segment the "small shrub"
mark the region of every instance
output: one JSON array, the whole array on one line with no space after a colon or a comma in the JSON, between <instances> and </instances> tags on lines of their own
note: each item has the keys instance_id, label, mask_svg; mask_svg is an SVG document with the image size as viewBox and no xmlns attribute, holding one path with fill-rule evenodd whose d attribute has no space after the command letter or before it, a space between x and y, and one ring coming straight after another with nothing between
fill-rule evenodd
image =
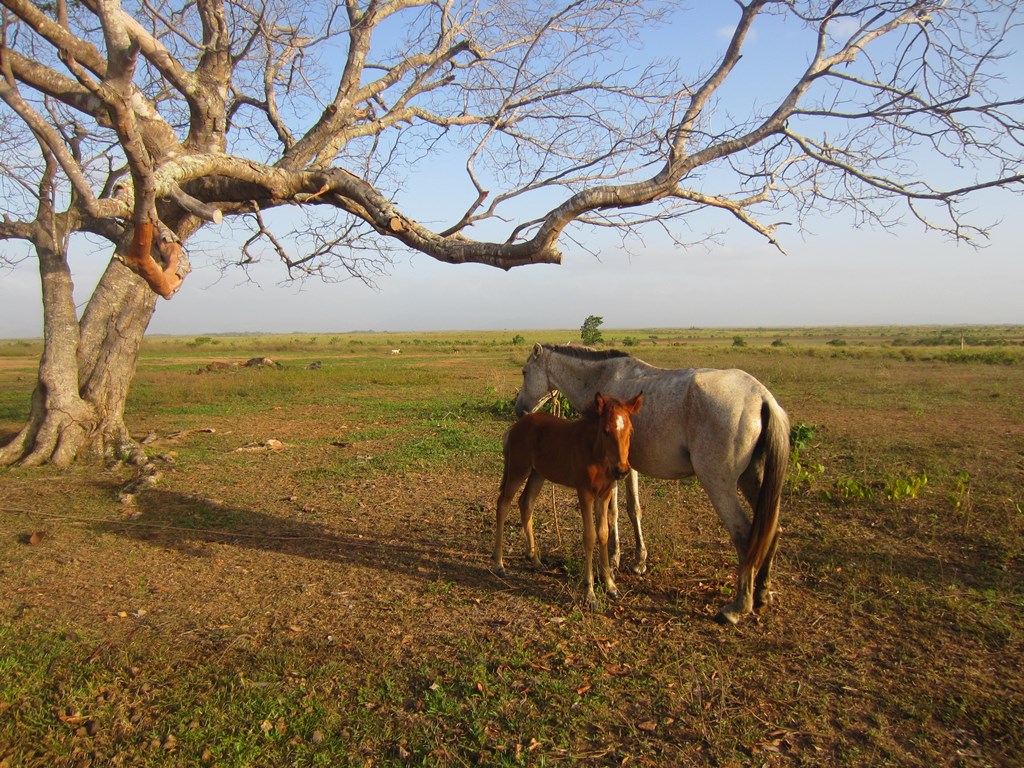
<instances>
[{"instance_id":1,"label":"small shrub","mask_svg":"<svg viewBox=\"0 0 1024 768\"><path fill-rule=\"evenodd\" d=\"M948 497L952 511L957 512L970 507L970 494L971 490L970 481L970 474L967 472L960 472L957 477L954 484L953 489L949 492Z\"/></svg>"},{"instance_id":2,"label":"small shrub","mask_svg":"<svg viewBox=\"0 0 1024 768\"><path fill-rule=\"evenodd\" d=\"M798 452L808 447L817 427L801 422L791 425L790 438L790 444L793 451Z\"/></svg>"},{"instance_id":3,"label":"small shrub","mask_svg":"<svg viewBox=\"0 0 1024 768\"><path fill-rule=\"evenodd\" d=\"M922 472L918 475L905 478L898 477L887 481L884 488L884 492L887 499L894 502L899 501L905 498L916 499L927 484L928 480L926 473Z\"/></svg>"},{"instance_id":4,"label":"small shrub","mask_svg":"<svg viewBox=\"0 0 1024 768\"><path fill-rule=\"evenodd\" d=\"M746 341L740 336L738 335L733 337L732 347L746 347Z\"/></svg>"},{"instance_id":5,"label":"small shrub","mask_svg":"<svg viewBox=\"0 0 1024 768\"><path fill-rule=\"evenodd\" d=\"M871 489L855 478L844 476L837 478L831 490L826 490L824 493L825 498L834 502L844 502L852 500L863 500L871 497Z\"/></svg>"}]
</instances>

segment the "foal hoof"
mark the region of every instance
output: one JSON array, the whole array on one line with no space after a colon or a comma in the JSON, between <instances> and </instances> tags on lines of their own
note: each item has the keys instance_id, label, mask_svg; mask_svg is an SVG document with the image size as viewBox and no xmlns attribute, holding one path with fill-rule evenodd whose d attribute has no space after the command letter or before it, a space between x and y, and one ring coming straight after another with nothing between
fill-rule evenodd
<instances>
[{"instance_id":1,"label":"foal hoof","mask_svg":"<svg viewBox=\"0 0 1024 768\"><path fill-rule=\"evenodd\" d=\"M491 569L492 573L499 577L503 578L507 576L506 569L502 566L498 566L492 565Z\"/></svg>"}]
</instances>

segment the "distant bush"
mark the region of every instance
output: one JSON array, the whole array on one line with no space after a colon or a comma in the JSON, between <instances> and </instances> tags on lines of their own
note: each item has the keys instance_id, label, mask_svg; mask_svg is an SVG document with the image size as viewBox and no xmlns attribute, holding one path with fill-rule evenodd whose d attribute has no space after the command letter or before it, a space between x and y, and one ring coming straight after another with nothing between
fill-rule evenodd
<instances>
[{"instance_id":1,"label":"distant bush","mask_svg":"<svg viewBox=\"0 0 1024 768\"><path fill-rule=\"evenodd\" d=\"M626 337L622 339L622 345L626 347L631 347L638 346L641 342L635 337Z\"/></svg>"},{"instance_id":2,"label":"distant bush","mask_svg":"<svg viewBox=\"0 0 1024 768\"><path fill-rule=\"evenodd\" d=\"M733 337L732 347L746 347L746 342L743 337L737 335Z\"/></svg>"}]
</instances>

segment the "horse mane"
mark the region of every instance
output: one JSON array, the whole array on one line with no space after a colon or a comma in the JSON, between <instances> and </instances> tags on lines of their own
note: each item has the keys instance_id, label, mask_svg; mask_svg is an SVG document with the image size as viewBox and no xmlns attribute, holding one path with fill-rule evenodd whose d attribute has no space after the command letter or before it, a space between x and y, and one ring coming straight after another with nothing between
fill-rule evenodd
<instances>
[{"instance_id":1,"label":"horse mane","mask_svg":"<svg viewBox=\"0 0 1024 768\"><path fill-rule=\"evenodd\" d=\"M630 357L630 354L617 350L596 350L589 347L572 345L559 345L543 344L542 347L546 350L578 359L591 360L604 360Z\"/></svg>"}]
</instances>

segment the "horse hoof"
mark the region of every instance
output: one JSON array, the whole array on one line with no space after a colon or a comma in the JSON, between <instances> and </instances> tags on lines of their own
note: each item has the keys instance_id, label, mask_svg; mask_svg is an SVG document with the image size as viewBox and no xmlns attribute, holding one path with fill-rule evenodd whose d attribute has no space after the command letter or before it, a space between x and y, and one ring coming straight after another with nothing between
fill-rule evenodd
<instances>
[{"instance_id":1,"label":"horse hoof","mask_svg":"<svg viewBox=\"0 0 1024 768\"><path fill-rule=\"evenodd\" d=\"M723 606L715 617L715 621L720 624L728 626L733 626L737 624L741 616L741 615L730 603L729 605Z\"/></svg>"},{"instance_id":2,"label":"horse hoof","mask_svg":"<svg viewBox=\"0 0 1024 768\"><path fill-rule=\"evenodd\" d=\"M645 563L638 563L631 569L633 574L638 575L644 575L647 571L647 567Z\"/></svg>"},{"instance_id":3,"label":"horse hoof","mask_svg":"<svg viewBox=\"0 0 1024 768\"><path fill-rule=\"evenodd\" d=\"M502 578L506 577L506 569L502 566L496 566L492 565L491 571L497 576Z\"/></svg>"}]
</instances>

